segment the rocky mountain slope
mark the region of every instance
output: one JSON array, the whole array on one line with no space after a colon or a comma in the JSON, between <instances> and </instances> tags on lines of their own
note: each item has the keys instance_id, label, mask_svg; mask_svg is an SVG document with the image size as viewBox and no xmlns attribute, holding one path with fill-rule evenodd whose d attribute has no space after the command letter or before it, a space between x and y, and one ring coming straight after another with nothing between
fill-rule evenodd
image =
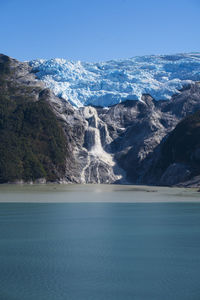
<instances>
[{"instance_id":1,"label":"rocky mountain slope","mask_svg":"<svg viewBox=\"0 0 200 300\"><path fill-rule=\"evenodd\" d=\"M150 171L159 152L159 148L167 136L184 117L191 114L200 109L200 84L197 83L184 90L179 94L174 96L168 101L156 101L149 95L143 95L142 102L138 101L128 101L112 107L104 113L104 110L100 112L100 116L107 125L111 136L113 140L107 147L113 153L116 160L122 169L126 171L127 181L139 184L159 184L158 178L153 177ZM167 182L162 182L163 185L168 183ZM175 185L175 181L170 183Z\"/></svg>"},{"instance_id":2,"label":"rocky mountain slope","mask_svg":"<svg viewBox=\"0 0 200 300\"><path fill-rule=\"evenodd\" d=\"M83 106L77 109L61 97L56 97L52 90L46 89L46 84L36 78L35 69L27 63L21 63L2 55L0 55L0 77L3 82L1 89L0 101L3 105L1 111L1 121L8 115L9 122L4 124L0 131L1 144L0 151L4 151L8 148L13 150L11 157L5 156L0 166L1 182L9 181L5 175L4 166L9 165L13 166L17 163L30 170L31 164L24 154L24 144L27 140L29 144L28 152L32 144L32 154L36 156L44 172L33 174L29 171L27 176L22 172L9 180L36 180L43 177L48 181L54 181L78 183L124 183L164 185L170 185L177 184L198 175L198 171L193 171L194 164L190 166L188 177L177 177L177 173L166 170L175 164L185 164L185 161L181 162L171 159L163 166L161 162L167 161L172 145L175 145L175 139L179 142L176 124L186 117L200 110L200 82L193 82L184 87L168 100L157 101L148 94L143 94L139 101L127 100L110 107ZM13 142L10 144L2 138L7 134L8 138L11 134L20 138L20 150L23 154L15 158L14 153L16 146ZM10 106L10 101L14 103L14 109L5 108L7 102ZM31 114L26 115L27 105L31 107ZM174 130L176 134L172 142L170 137ZM198 144L190 153L198 151ZM8 124L12 118L12 127ZM18 128L18 123L21 124L18 131L14 125ZM180 168L179 174L184 174ZM194 130L193 135L198 134ZM46 161L51 162L46 165Z\"/></svg>"},{"instance_id":3,"label":"rocky mountain slope","mask_svg":"<svg viewBox=\"0 0 200 300\"><path fill-rule=\"evenodd\" d=\"M165 185L182 184L186 186L194 186L200 184L200 111L198 111L193 114L189 116L182 120L161 144L160 147L159 155L154 158L154 163L152 166L149 176L156 182L161 185Z\"/></svg>"},{"instance_id":4,"label":"rocky mountain slope","mask_svg":"<svg viewBox=\"0 0 200 300\"><path fill-rule=\"evenodd\" d=\"M65 168L66 160L69 160L71 155L67 141L67 137L64 133L55 115L46 100L43 84L35 80L34 76L30 73L30 67L25 63L20 63L4 55L0 55L0 148L0 183L18 181L33 181L38 180L43 182L47 181L55 181L65 177Z\"/></svg>"}]
</instances>

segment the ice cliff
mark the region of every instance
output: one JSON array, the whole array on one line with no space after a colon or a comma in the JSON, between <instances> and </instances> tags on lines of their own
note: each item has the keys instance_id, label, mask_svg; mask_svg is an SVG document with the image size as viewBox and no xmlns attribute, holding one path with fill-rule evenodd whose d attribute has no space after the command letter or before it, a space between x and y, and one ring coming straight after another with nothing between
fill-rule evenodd
<instances>
[{"instance_id":1,"label":"ice cliff","mask_svg":"<svg viewBox=\"0 0 200 300\"><path fill-rule=\"evenodd\" d=\"M29 62L38 79L42 80L48 88L49 88L58 96L68 100L73 106L80 107L86 105L90 105L107 107L121 102L127 100L141 100L143 94L150 94L154 99L159 100L170 99L172 95L178 93L181 88L191 82L200 80L200 53L185 54L135 57L124 60L114 60L98 63L91 63L76 61L68 61L64 59L34 60Z\"/></svg>"}]
</instances>

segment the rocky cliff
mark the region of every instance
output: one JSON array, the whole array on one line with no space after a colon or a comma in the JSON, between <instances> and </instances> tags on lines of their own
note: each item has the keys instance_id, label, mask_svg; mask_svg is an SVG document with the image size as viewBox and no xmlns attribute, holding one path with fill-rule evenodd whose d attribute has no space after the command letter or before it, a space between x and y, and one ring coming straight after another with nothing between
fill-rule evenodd
<instances>
[{"instance_id":1,"label":"rocky cliff","mask_svg":"<svg viewBox=\"0 0 200 300\"><path fill-rule=\"evenodd\" d=\"M170 159L167 163L162 164L171 154L174 144L176 149L180 143L179 134L183 136L184 130L179 131L176 126L181 120L194 113L200 109L200 83L196 82L188 85L168 100L155 100L148 94L143 94L140 101L126 101L107 108L87 106L75 108L67 101L61 97L56 97L54 93L45 87L44 83L35 77L35 71L26 63L21 63L1 54L0 59L0 93L1 115L0 131L2 159L0 165L0 172L1 182L18 180L33 181L43 177L48 181L53 181L77 183L124 183L164 185L173 185L193 178L199 175L198 171L194 171L195 163L183 170L189 162ZM15 172L8 181L5 170L9 164L12 170L16 164L21 167L20 172ZM191 155L198 155L198 145L191 150ZM33 160L35 164L28 159L26 153L36 156ZM36 171L33 175L30 170L32 165L36 166ZM186 144L181 140L181 149L187 146L188 140L186 139ZM11 152L12 156L5 156L6 148ZM193 131L193 140L197 133ZM11 135L17 144L10 139ZM20 149L17 153L16 149Z\"/></svg>"}]
</instances>

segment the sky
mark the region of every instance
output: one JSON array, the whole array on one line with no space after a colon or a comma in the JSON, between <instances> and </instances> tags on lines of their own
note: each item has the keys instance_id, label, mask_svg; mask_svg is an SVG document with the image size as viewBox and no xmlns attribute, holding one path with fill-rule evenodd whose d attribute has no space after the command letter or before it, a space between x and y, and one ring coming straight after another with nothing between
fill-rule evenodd
<instances>
[{"instance_id":1,"label":"sky","mask_svg":"<svg viewBox=\"0 0 200 300\"><path fill-rule=\"evenodd\" d=\"M40 58L48 59L57 57L72 60L77 60L94 62L115 59L121 59L141 55L182 53L189 52L200 52L200 0L168 0L164 1L160 0L54 0L0 0L0 52L22 61Z\"/></svg>"}]
</instances>

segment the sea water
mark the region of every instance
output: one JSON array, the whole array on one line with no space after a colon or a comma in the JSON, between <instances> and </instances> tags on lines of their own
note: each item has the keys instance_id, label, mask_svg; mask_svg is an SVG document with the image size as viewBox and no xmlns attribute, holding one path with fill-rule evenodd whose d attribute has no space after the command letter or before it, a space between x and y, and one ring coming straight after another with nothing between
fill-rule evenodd
<instances>
[{"instance_id":1,"label":"sea water","mask_svg":"<svg viewBox=\"0 0 200 300\"><path fill-rule=\"evenodd\" d=\"M1 185L0 191L0 300L130 300L134 299L139 300L200 300L200 197L196 190L145 187L92 185L88 186L76 185L63 186L63 185L26 186Z\"/></svg>"}]
</instances>

